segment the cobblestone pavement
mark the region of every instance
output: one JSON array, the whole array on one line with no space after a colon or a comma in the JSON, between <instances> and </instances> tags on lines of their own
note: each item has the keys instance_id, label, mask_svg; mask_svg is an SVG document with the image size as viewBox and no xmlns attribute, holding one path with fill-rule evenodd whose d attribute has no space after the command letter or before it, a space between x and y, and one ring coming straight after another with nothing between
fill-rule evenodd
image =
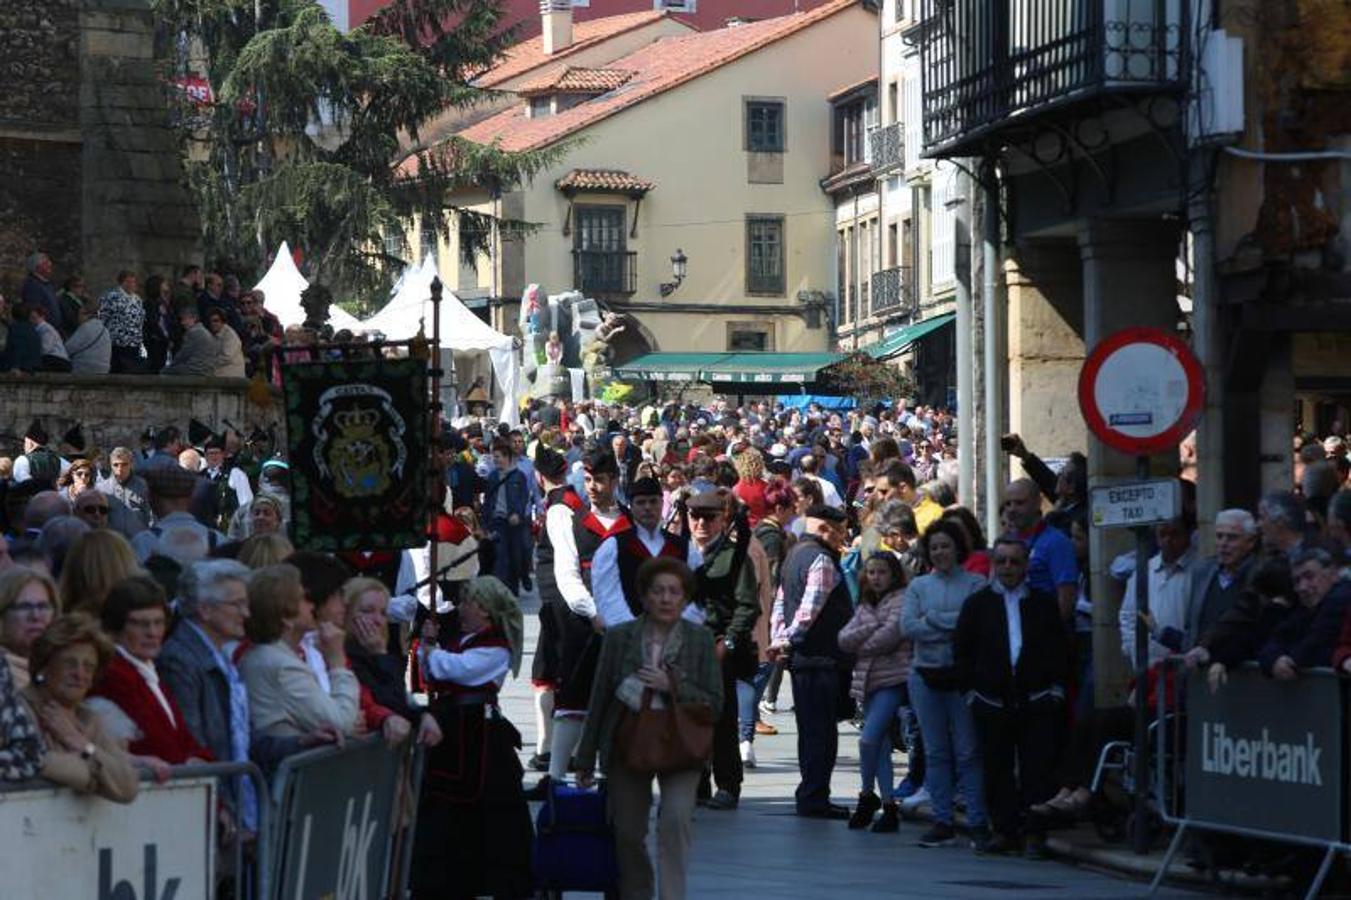
<instances>
[{"instance_id":1,"label":"cobblestone pavement","mask_svg":"<svg viewBox=\"0 0 1351 900\"><path fill-rule=\"evenodd\" d=\"M740 809L726 812L696 810L690 879L691 900L722 897L847 898L940 898L958 900L985 898L1064 898L1068 900L1112 900L1145 896L1147 886L1113 875L1056 862L977 856L963 844L937 849L918 848L915 843L925 826L920 823L904 822L899 833L890 835L848 831L844 823L801 819L793 815L792 795L797 782L794 720L791 712L779 712L772 720L780 734L758 737L755 743L759 766L747 773ZM836 802L851 804L858 791L856 730L846 723L841 726L840 755L833 782ZM528 676L510 681L504 691L504 711L523 733L526 757L533 750L535 724ZM523 675L528 674L538 629L536 597L522 596L527 635ZM1196 897L1195 893L1170 888L1157 896L1166 898ZM791 693L786 680L779 701L781 710L791 708ZM527 772L527 785L537 776Z\"/></svg>"}]
</instances>

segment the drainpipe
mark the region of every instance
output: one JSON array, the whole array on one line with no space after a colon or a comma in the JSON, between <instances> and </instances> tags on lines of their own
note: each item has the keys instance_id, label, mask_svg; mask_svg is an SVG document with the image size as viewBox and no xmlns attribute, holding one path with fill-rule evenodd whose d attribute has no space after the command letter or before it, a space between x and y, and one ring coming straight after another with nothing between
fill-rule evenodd
<instances>
[{"instance_id":1,"label":"drainpipe","mask_svg":"<svg viewBox=\"0 0 1351 900\"><path fill-rule=\"evenodd\" d=\"M999 535L999 500L1004 486L1003 457L1000 441L1003 432L1005 415L1004 378L1005 359L1001 359L1006 329L1004 311L997 297L1001 231L999 217L1000 200L997 179L991 165L981 186L984 195L982 251L983 257L984 372L985 416L985 454L986 534Z\"/></svg>"},{"instance_id":2,"label":"drainpipe","mask_svg":"<svg viewBox=\"0 0 1351 900\"><path fill-rule=\"evenodd\" d=\"M1206 476L1197 480L1197 500L1202 550L1212 552L1214 516L1222 508L1225 487L1224 456L1221 451L1223 422L1222 399L1222 351L1216 311L1218 298L1215 284L1213 198L1211 189L1195 192L1188 211L1192 241L1192 325L1195 349L1205 373L1206 400L1203 414L1198 424L1197 443L1197 469ZM1214 153L1196 155L1200 165L1194 170L1203 174L1214 157Z\"/></svg>"}]
</instances>

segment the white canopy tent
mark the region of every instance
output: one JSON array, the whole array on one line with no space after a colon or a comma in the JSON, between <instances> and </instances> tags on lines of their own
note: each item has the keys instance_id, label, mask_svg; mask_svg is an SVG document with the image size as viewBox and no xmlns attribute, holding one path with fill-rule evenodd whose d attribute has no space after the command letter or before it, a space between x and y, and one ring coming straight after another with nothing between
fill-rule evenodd
<instances>
[{"instance_id":1,"label":"white canopy tent","mask_svg":"<svg viewBox=\"0 0 1351 900\"><path fill-rule=\"evenodd\" d=\"M283 241L277 251L272 266L254 288L264 293L264 303L266 310L276 316L284 327L303 324L306 315L301 303L301 295L309 284L296 266L288 243ZM336 305L331 305L329 313L329 323L335 331L345 329L356 332L364 328L359 320Z\"/></svg>"},{"instance_id":2,"label":"white canopy tent","mask_svg":"<svg viewBox=\"0 0 1351 900\"><path fill-rule=\"evenodd\" d=\"M520 382L520 361L512 338L498 332L467 308L452 291L446 290L442 294L440 327L442 350L458 352L487 352L496 380L495 392L500 412L500 420L514 426L519 424L518 398ZM369 331L379 331L389 340L401 340L414 337L420 330L429 338L432 332L431 284L437 275L435 261L429 256L420 267L407 269L396 284L394 295L388 304L359 327Z\"/></svg>"}]
</instances>

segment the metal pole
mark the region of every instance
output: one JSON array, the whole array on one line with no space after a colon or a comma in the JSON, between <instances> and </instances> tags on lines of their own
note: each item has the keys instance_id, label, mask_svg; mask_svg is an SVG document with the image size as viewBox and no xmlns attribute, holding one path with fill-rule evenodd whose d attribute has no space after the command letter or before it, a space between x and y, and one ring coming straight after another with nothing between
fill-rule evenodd
<instances>
[{"instance_id":1,"label":"metal pole","mask_svg":"<svg viewBox=\"0 0 1351 900\"><path fill-rule=\"evenodd\" d=\"M1137 854L1148 853L1150 843L1146 813L1149 799L1148 737L1148 698L1149 634L1142 621L1149 611L1148 574L1149 548L1149 529L1145 527L1135 528L1136 540L1135 577L1137 620L1135 624L1134 666L1136 674L1135 688L1134 779L1134 849ZM1142 480L1148 479L1150 472L1149 456L1137 456L1137 477ZM1160 671L1158 690L1164 690L1164 673Z\"/></svg>"},{"instance_id":2,"label":"metal pole","mask_svg":"<svg viewBox=\"0 0 1351 900\"><path fill-rule=\"evenodd\" d=\"M975 482L974 459L975 455L973 399L974 393L972 357L973 351L972 342L973 314L971 288L972 267L971 262L971 213L975 185L967 174L961 173L964 201L959 209L957 230L955 295L956 321L957 420L959 481L957 493L958 502L975 511Z\"/></svg>"},{"instance_id":3,"label":"metal pole","mask_svg":"<svg viewBox=\"0 0 1351 900\"><path fill-rule=\"evenodd\" d=\"M444 474L439 472L438 461L441 400L440 395L441 376L440 307L442 301L443 285L439 277L434 277L431 286L432 319L431 376L430 401L428 411L432 440L428 441L432 471L438 473L438 489L449 489L444 483ZM439 587L438 568L438 544L434 530L429 536L430 545L428 552L429 572L433 574L428 587L429 611L434 615L437 609L437 595ZM434 526L437 518L443 511L442 500L434 493L430 500L432 505L430 523Z\"/></svg>"},{"instance_id":4,"label":"metal pole","mask_svg":"<svg viewBox=\"0 0 1351 900\"><path fill-rule=\"evenodd\" d=\"M1006 361L1000 359L1004 326L997 295L1000 237L999 194L993 171L989 170L983 180L984 201L983 216L983 307L984 327L985 467L986 533L993 536L999 533L999 498L1003 488L1001 439L1003 427L1004 400L1003 367Z\"/></svg>"}]
</instances>

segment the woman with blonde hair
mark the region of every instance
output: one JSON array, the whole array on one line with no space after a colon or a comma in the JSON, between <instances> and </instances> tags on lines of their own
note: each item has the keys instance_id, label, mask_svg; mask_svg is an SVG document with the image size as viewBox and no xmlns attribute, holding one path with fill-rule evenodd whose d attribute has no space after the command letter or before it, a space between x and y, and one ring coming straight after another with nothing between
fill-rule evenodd
<instances>
[{"instance_id":1,"label":"woman with blonde hair","mask_svg":"<svg viewBox=\"0 0 1351 900\"><path fill-rule=\"evenodd\" d=\"M237 557L238 561L255 570L282 563L296 551L287 537L279 533L266 533L252 535L242 543Z\"/></svg>"},{"instance_id":2,"label":"woman with blonde hair","mask_svg":"<svg viewBox=\"0 0 1351 900\"><path fill-rule=\"evenodd\" d=\"M139 779L130 757L102 726L97 715L84 708L83 703L114 652L112 644L92 618L79 612L59 617L34 644L31 657L32 682L19 693L38 725L49 751L41 769L42 777L84 793L94 793L116 802L129 803L136 797Z\"/></svg>"},{"instance_id":3,"label":"woman with blonde hair","mask_svg":"<svg viewBox=\"0 0 1351 900\"><path fill-rule=\"evenodd\" d=\"M753 528L769 511L768 505L765 499L765 493L768 486L765 479L765 467L763 457L757 449L749 448L733 456L732 461L738 475L738 481L732 490L739 500L747 506L750 524Z\"/></svg>"},{"instance_id":4,"label":"woman with blonde hair","mask_svg":"<svg viewBox=\"0 0 1351 900\"><path fill-rule=\"evenodd\" d=\"M46 573L22 566L15 566L0 573L0 644L17 690L26 687L30 681L29 658L33 644L50 625L58 610L59 597L55 583Z\"/></svg>"},{"instance_id":5,"label":"woman with blonde hair","mask_svg":"<svg viewBox=\"0 0 1351 900\"><path fill-rule=\"evenodd\" d=\"M83 611L96 617L100 615L109 590L123 579L143 571L129 542L119 533L106 530L94 530L83 535L74 542L63 563L59 585L62 612Z\"/></svg>"}]
</instances>

